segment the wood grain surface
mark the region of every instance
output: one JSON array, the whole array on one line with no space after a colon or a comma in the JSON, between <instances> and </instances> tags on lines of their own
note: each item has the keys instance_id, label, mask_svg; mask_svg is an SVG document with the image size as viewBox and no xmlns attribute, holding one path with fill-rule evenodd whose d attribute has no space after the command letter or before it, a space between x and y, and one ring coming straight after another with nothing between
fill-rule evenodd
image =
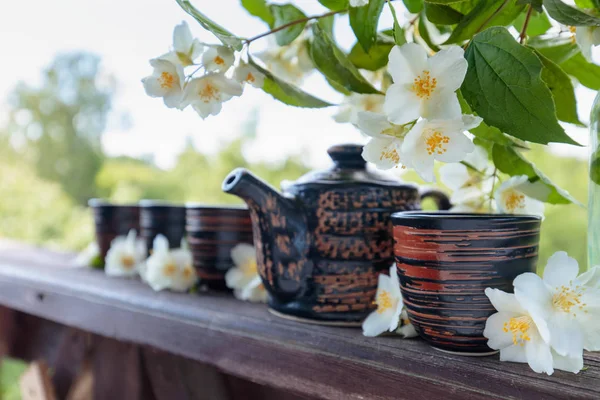
<instances>
[{"instance_id":1,"label":"wood grain surface","mask_svg":"<svg viewBox=\"0 0 600 400\"><path fill-rule=\"evenodd\" d=\"M600 399L600 354L585 355L586 369L577 375L558 371L552 376L536 374L525 365L498 362L498 356L478 358L460 357L436 351L419 339L405 340L394 337L364 338L359 329L326 327L302 324L278 318L268 313L265 306L240 302L227 294L207 292L196 295L185 295L166 292L156 293L135 279L109 279L100 271L60 267L68 265L70 256L18 245L10 246L0 242L0 304L24 312L109 338L146 346L213 366L225 373L256 383L293 392L302 397L336 399L431 399L435 398L452 399L551 399Z\"/></svg>"}]
</instances>

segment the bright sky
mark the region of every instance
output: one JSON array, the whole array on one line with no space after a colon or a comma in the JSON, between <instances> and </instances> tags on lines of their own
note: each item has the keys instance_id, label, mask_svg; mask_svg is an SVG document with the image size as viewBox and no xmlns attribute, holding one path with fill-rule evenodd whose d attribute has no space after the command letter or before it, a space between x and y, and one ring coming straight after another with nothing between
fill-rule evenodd
<instances>
[{"instance_id":1,"label":"bright sky","mask_svg":"<svg viewBox=\"0 0 600 400\"><path fill-rule=\"evenodd\" d=\"M251 159L280 160L291 154L302 154L306 161L315 166L327 165L326 149L331 145L346 142L364 142L364 138L349 124L338 124L331 118L336 108L318 110L294 108L281 104L259 90L248 87L243 95L224 104L223 111L217 116L203 120L192 110L179 111L166 108L160 99L148 98L139 80L152 72L147 60L169 51L174 26L183 20L187 21L193 32L201 41L217 43L216 39L206 32L173 1L157 0L34 0L25 2L13 2L0 13L0 47L3 51L2 76L0 83L0 124L5 119L7 107L4 100L18 81L37 83L42 70L58 52L85 50L101 55L105 70L117 77L118 89L114 107L117 112L128 111L132 125L125 131L112 123L102 139L106 152L112 155L123 154L138 156L151 154L161 167L170 167L190 136L200 152L215 152L220 144L237 136L253 111L259 109L258 141L246 154ZM239 0L195 0L194 4L212 19L242 37L250 37L268 30L263 22L249 15L240 5ZM342 99L316 74L305 81L304 89L330 101L338 102ZM577 88L581 120L586 123L595 93L585 88ZM335 35L343 47L350 47L355 40L344 17L339 18ZM314 0L292 1L310 16L327 11ZM586 130L567 126L568 133L581 143L588 143ZM560 145L557 152L585 156L586 150ZM386 9L380 28L390 27L391 19ZM252 45L253 53L263 50L266 40ZM596 48L596 62L600 54Z\"/></svg>"}]
</instances>

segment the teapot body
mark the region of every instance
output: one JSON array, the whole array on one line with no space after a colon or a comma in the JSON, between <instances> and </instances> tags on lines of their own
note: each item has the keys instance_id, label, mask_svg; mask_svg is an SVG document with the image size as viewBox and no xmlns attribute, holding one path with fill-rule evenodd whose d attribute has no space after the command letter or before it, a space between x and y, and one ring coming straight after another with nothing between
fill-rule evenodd
<instances>
[{"instance_id":1,"label":"teapot body","mask_svg":"<svg viewBox=\"0 0 600 400\"><path fill-rule=\"evenodd\" d=\"M293 195L297 204L303 208L306 217L308 246L308 258L311 265L310 276L306 276L301 292L293 300L270 293L270 307L281 313L312 320L355 323L363 320L375 307L374 302L379 272L388 270L393 263L393 248L391 214L396 211L420 210L420 199L418 191L414 186L376 186L369 184L349 184L330 187L309 186L288 194Z\"/></svg>"}]
</instances>

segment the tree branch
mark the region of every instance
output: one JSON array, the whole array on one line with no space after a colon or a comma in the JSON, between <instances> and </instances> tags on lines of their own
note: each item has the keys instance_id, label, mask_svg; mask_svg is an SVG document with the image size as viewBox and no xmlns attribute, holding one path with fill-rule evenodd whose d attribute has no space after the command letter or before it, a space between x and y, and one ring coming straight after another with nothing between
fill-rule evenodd
<instances>
[{"instance_id":1,"label":"tree branch","mask_svg":"<svg viewBox=\"0 0 600 400\"><path fill-rule=\"evenodd\" d=\"M532 13L533 8L530 4L528 10L520 35L520 43L523 44L527 36L526 32L528 27L528 26Z\"/></svg>"}]
</instances>

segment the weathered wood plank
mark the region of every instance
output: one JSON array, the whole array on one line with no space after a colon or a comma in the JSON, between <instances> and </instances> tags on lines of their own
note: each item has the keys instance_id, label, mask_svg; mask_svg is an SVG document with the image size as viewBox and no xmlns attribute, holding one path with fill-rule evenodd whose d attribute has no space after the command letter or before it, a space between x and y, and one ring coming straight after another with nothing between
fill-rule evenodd
<instances>
[{"instance_id":1,"label":"weathered wood plank","mask_svg":"<svg viewBox=\"0 0 600 400\"><path fill-rule=\"evenodd\" d=\"M303 395L321 398L429 398L462 399L505 398L541 398L548 399L581 398L596 399L600 397L600 356L586 355L588 369L576 375L559 371L550 377L533 373L527 366L498 362L497 357L467 358L438 352L419 340L405 340L388 337L369 339L362 337L360 330L306 325L280 319L269 314L265 306L239 302L227 294L210 292L195 296L164 292L155 293L136 280L106 278L101 272L84 269L65 269L56 267L66 260L62 254L59 261L45 260L36 255L30 263L23 255L5 254L0 249L0 304L108 337L154 347L161 350L212 365L227 373L258 383Z\"/></svg>"}]
</instances>

